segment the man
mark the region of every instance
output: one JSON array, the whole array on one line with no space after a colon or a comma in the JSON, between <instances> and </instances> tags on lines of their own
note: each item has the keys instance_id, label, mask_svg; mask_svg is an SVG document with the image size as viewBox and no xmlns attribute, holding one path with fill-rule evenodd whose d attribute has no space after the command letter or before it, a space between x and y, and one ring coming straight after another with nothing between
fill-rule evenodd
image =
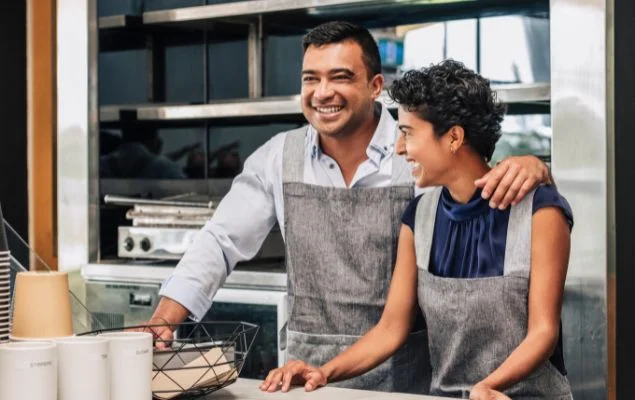
<instances>
[{"instance_id":1,"label":"man","mask_svg":"<svg viewBox=\"0 0 635 400\"><path fill-rule=\"evenodd\" d=\"M243 173L236 178L231 189L161 290L162 299L149 323L177 324L190 315L195 319L203 318L210 306L214 295L237 262L253 257L277 219L285 238L290 308L287 337L288 357L319 366L353 343L377 322L382 312L394 263L401 214L415 192L407 161L395 155L396 123L387 110L375 102L384 87L377 44L367 30L345 22L332 22L318 26L305 36L301 98L303 113L311 125L275 136L246 160ZM420 349L427 348L425 329L413 333L400 352L376 369L356 379L341 383L349 387L372 390L426 393L429 382L429 366ZM492 194L492 205L504 207L548 176L546 167L532 156L504 161L480 182L487 194ZM162 339L172 338L168 327L154 331Z\"/></svg>"}]
</instances>

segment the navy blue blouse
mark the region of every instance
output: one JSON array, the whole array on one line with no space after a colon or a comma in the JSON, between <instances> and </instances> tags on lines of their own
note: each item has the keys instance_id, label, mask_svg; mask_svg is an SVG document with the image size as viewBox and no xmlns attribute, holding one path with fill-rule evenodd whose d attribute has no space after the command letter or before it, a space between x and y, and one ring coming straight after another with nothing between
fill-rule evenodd
<instances>
[{"instance_id":1,"label":"navy blue blouse","mask_svg":"<svg viewBox=\"0 0 635 400\"><path fill-rule=\"evenodd\" d=\"M504 264L507 230L510 212L509 206L506 210L491 209L487 200L482 198L480 188L476 191L468 203L464 204L458 203L452 198L448 190L443 188L437 211L430 259L429 272L437 276L453 278L473 278L502 276L504 272ZM560 195L555 187L543 185L537 188L533 200L533 213L544 207L556 207L562 210L571 230L573 226L573 217L571 209L566 199ZM413 232L417 205L421 196L417 196L409 205L404 213L402 220ZM561 373L566 374L562 352L562 336L551 360Z\"/></svg>"}]
</instances>

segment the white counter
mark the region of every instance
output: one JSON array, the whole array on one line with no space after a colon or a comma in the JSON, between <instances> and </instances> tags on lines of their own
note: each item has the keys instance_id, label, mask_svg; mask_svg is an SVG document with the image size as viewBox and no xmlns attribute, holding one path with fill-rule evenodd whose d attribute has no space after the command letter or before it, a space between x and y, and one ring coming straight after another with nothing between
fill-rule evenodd
<instances>
[{"instance_id":1,"label":"white counter","mask_svg":"<svg viewBox=\"0 0 635 400\"><path fill-rule=\"evenodd\" d=\"M259 388L261 380L241 379L231 385L223 389L208 395L203 399L212 400L235 400L239 399L250 400L259 400L263 399L270 400L351 400L437 400L448 399L443 397L390 393L345 389L341 389L332 387L323 387L313 392L306 393L303 387L294 387L287 393L278 392L274 393L268 393L262 392Z\"/></svg>"}]
</instances>

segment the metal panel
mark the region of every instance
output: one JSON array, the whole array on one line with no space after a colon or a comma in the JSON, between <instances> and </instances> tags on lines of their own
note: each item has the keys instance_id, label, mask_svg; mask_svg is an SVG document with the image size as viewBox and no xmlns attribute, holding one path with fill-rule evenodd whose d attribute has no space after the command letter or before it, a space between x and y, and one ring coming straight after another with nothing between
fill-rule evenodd
<instances>
[{"instance_id":1,"label":"metal panel","mask_svg":"<svg viewBox=\"0 0 635 400\"><path fill-rule=\"evenodd\" d=\"M96 5L94 0L58 0L57 5L57 145L58 157L58 219L63 222L58 225L59 266L60 270L69 270L78 269L92 258L97 258L97 234L98 230L96 201L98 188L97 171L97 158L88 155L98 154L98 138L96 134L98 127L97 104L96 68L97 46Z\"/></svg>"},{"instance_id":2,"label":"metal panel","mask_svg":"<svg viewBox=\"0 0 635 400\"><path fill-rule=\"evenodd\" d=\"M563 316L565 358L576 399L605 399L607 395L607 317L606 313L607 259L607 211L610 200L607 193L607 136L614 133L608 131L607 78L610 72L607 67L607 9L606 0L552 0L550 13L551 21L551 98L553 130L552 155L553 174L560 190L570 202L574 212L575 224L572 235L572 246Z\"/></svg>"}]
</instances>

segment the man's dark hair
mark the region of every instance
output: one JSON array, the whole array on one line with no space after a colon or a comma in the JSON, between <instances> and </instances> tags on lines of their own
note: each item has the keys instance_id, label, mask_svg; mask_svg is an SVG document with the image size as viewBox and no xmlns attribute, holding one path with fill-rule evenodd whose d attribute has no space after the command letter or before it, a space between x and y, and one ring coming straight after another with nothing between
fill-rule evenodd
<instances>
[{"instance_id":1,"label":"man's dark hair","mask_svg":"<svg viewBox=\"0 0 635 400\"><path fill-rule=\"evenodd\" d=\"M488 161L491 159L496 143L500 136L501 123L506 109L497 99L496 93L492 91L488 80L454 60L447 60L429 67L406 72L401 78L394 81L388 92L391 98L407 110L416 113L423 119L432 123L436 137L441 137L453 126L458 125L464 129L466 141L471 147Z\"/></svg>"},{"instance_id":2,"label":"man's dark hair","mask_svg":"<svg viewBox=\"0 0 635 400\"><path fill-rule=\"evenodd\" d=\"M373 37L368 30L358 25L347 22L339 21L335 21L322 24L314 28L305 35L303 39L303 47L305 53L309 46L313 45L317 47L324 45L343 42L343 41L350 40L356 43L361 47L363 54L363 60L367 70L369 80L376 75L381 73L381 63L378 46Z\"/></svg>"}]
</instances>

